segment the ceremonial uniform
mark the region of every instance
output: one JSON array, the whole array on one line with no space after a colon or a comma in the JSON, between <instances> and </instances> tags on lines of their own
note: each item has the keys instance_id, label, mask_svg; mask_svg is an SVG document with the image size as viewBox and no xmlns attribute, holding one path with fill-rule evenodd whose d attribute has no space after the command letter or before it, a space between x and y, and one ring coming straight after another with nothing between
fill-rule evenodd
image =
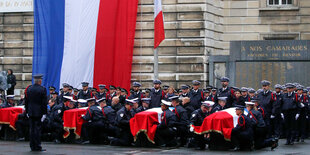
<instances>
[{"instance_id":1,"label":"ceremonial uniform","mask_svg":"<svg viewBox=\"0 0 310 155\"><path fill-rule=\"evenodd\" d=\"M151 101L150 106L150 108L160 107L161 101L163 99L164 95L163 91L161 89L155 90L157 89L152 88L150 94Z\"/></svg>"},{"instance_id":2,"label":"ceremonial uniform","mask_svg":"<svg viewBox=\"0 0 310 155\"><path fill-rule=\"evenodd\" d=\"M294 92L290 92L292 93L287 93L283 95L282 105L282 111L284 115L284 119L286 132L287 142L286 144L293 144L294 139L296 132L296 117L299 112L298 109L298 99L295 97L297 97Z\"/></svg>"},{"instance_id":3,"label":"ceremonial uniform","mask_svg":"<svg viewBox=\"0 0 310 155\"><path fill-rule=\"evenodd\" d=\"M63 113L63 107L59 105L56 105L56 103L51 107L50 107L47 113L47 116L43 123L43 132L51 133L52 138L58 143L62 141L63 141L63 130L64 132L63 123L63 119L62 121Z\"/></svg>"},{"instance_id":4,"label":"ceremonial uniform","mask_svg":"<svg viewBox=\"0 0 310 155\"><path fill-rule=\"evenodd\" d=\"M271 137L272 133L271 123L270 121L272 113L273 107L274 104L278 104L276 100L276 95L272 92L269 89L268 91L264 91L259 93L258 95L259 103L263 108L265 110L264 113L264 120L266 125L267 131L267 137Z\"/></svg>"},{"instance_id":5,"label":"ceremonial uniform","mask_svg":"<svg viewBox=\"0 0 310 155\"><path fill-rule=\"evenodd\" d=\"M236 127L232 129L231 138L232 142L236 147L245 148L250 148L252 147L253 137L253 132L251 120L246 116L243 114L241 114L238 118L238 123Z\"/></svg>"},{"instance_id":6,"label":"ceremonial uniform","mask_svg":"<svg viewBox=\"0 0 310 155\"><path fill-rule=\"evenodd\" d=\"M105 124L104 123L104 116L102 110L97 107L99 106L93 105L86 110L86 115L81 117L86 121L87 121L87 126L89 130L88 134L89 136L90 143L95 144L97 144L101 142L101 134Z\"/></svg>"},{"instance_id":7,"label":"ceremonial uniform","mask_svg":"<svg viewBox=\"0 0 310 155\"><path fill-rule=\"evenodd\" d=\"M78 99L88 99L93 97L92 92L91 94L90 90L86 90L86 91L81 90L78 95Z\"/></svg>"},{"instance_id":8,"label":"ceremonial uniform","mask_svg":"<svg viewBox=\"0 0 310 155\"><path fill-rule=\"evenodd\" d=\"M201 105L201 102L204 101L203 93L202 90L198 89L196 90L191 90L189 94L190 98L190 103L188 104L191 104L194 108L195 109L199 109Z\"/></svg>"},{"instance_id":9,"label":"ceremonial uniform","mask_svg":"<svg viewBox=\"0 0 310 155\"><path fill-rule=\"evenodd\" d=\"M233 103L234 91L231 87L228 87L224 88L220 88L218 93L218 97L227 97L226 102L225 108L229 108L231 107Z\"/></svg>"},{"instance_id":10,"label":"ceremonial uniform","mask_svg":"<svg viewBox=\"0 0 310 155\"><path fill-rule=\"evenodd\" d=\"M41 120L42 116L47 114L47 101L46 88L42 86L39 84L35 84L27 87L25 91L25 105L26 115L27 113L29 117L30 133L30 146L32 151L40 151L42 150L40 137L41 139L41 127L42 123ZM33 77L36 78L42 78L42 75L37 75Z\"/></svg>"},{"instance_id":11,"label":"ceremonial uniform","mask_svg":"<svg viewBox=\"0 0 310 155\"><path fill-rule=\"evenodd\" d=\"M187 136L188 136L189 122L187 111L180 105L177 105L173 111L171 112L174 112L176 116L177 120L176 118L176 125L175 123L177 130L177 136L180 137L181 141L181 145L185 145L186 144Z\"/></svg>"},{"instance_id":12,"label":"ceremonial uniform","mask_svg":"<svg viewBox=\"0 0 310 155\"><path fill-rule=\"evenodd\" d=\"M161 121L157 128L155 136L155 143L159 145L171 146L175 146L176 144L175 138L176 134L176 128L175 126L177 118L176 117L175 113L171 112L169 109L165 109L161 115Z\"/></svg>"},{"instance_id":13,"label":"ceremonial uniform","mask_svg":"<svg viewBox=\"0 0 310 155\"><path fill-rule=\"evenodd\" d=\"M130 130L130 127L129 120L135 115L131 112L133 111L129 111L124 107L117 111L116 118L116 122L119 129L119 133L118 138L113 139L113 140L111 143L111 145L126 146L130 146L133 141L133 137Z\"/></svg>"}]
</instances>

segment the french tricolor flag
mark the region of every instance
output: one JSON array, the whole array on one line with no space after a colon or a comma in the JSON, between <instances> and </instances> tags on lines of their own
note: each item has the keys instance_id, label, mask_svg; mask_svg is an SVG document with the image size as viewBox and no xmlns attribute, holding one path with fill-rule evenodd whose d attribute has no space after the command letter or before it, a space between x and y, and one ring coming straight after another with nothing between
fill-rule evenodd
<instances>
[{"instance_id":1,"label":"french tricolor flag","mask_svg":"<svg viewBox=\"0 0 310 155\"><path fill-rule=\"evenodd\" d=\"M161 0L154 0L154 49L156 49L165 38L164 24L163 15Z\"/></svg>"},{"instance_id":2,"label":"french tricolor flag","mask_svg":"<svg viewBox=\"0 0 310 155\"><path fill-rule=\"evenodd\" d=\"M134 42L138 0L34 0L34 40L33 63L33 74L39 73L44 74L43 83L44 86L54 86L59 89L62 83L67 83L77 88L81 88L81 81L89 82L91 86L97 87L98 84L111 84L128 89L130 87L131 73L132 57Z\"/></svg>"}]
</instances>

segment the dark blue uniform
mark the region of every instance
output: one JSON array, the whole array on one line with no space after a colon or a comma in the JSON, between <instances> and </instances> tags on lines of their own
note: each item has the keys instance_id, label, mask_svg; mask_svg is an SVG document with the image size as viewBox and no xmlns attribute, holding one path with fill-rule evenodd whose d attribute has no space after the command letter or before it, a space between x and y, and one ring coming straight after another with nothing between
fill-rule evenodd
<instances>
[{"instance_id":1,"label":"dark blue uniform","mask_svg":"<svg viewBox=\"0 0 310 155\"><path fill-rule=\"evenodd\" d=\"M298 128L296 136L299 140L299 136L302 140L302 141L306 138L307 134L306 130L307 124L307 119L309 108L308 110L308 105L309 99L308 101L308 96L300 95L298 97L300 115L297 121L297 130Z\"/></svg>"},{"instance_id":2,"label":"dark blue uniform","mask_svg":"<svg viewBox=\"0 0 310 155\"><path fill-rule=\"evenodd\" d=\"M276 95L272 92L270 90L266 92L260 92L258 95L258 97L260 105L261 106L264 108L265 112L264 120L265 122L268 133L267 132L267 137L271 137L272 133L271 122L270 123L271 117L271 116L273 108L273 104L277 104L276 97Z\"/></svg>"},{"instance_id":3,"label":"dark blue uniform","mask_svg":"<svg viewBox=\"0 0 310 155\"><path fill-rule=\"evenodd\" d=\"M177 132L177 136L180 137L181 141L181 145L185 145L187 140L189 125L189 121L187 112L181 105L177 105L173 111L175 114L177 119L176 122Z\"/></svg>"},{"instance_id":4,"label":"dark blue uniform","mask_svg":"<svg viewBox=\"0 0 310 155\"><path fill-rule=\"evenodd\" d=\"M129 99L133 99L138 98L138 104L141 105L142 105L141 98L143 98L143 93L140 91L136 92L134 92L127 98Z\"/></svg>"},{"instance_id":5,"label":"dark blue uniform","mask_svg":"<svg viewBox=\"0 0 310 155\"><path fill-rule=\"evenodd\" d=\"M202 90L198 89L199 90L194 91L196 90L191 90L189 94L190 98L190 103L194 108L195 109L199 109L201 105L201 102L204 101L203 94Z\"/></svg>"},{"instance_id":6,"label":"dark blue uniform","mask_svg":"<svg viewBox=\"0 0 310 155\"><path fill-rule=\"evenodd\" d=\"M118 138L113 139L111 143L111 145L126 146L130 146L133 141L133 137L131 133L129 121L135 115L131 112L133 111L129 111L124 107L117 111L116 118L116 123L119 129L119 133Z\"/></svg>"},{"instance_id":7,"label":"dark blue uniform","mask_svg":"<svg viewBox=\"0 0 310 155\"><path fill-rule=\"evenodd\" d=\"M232 106L234 94L234 90L230 87L225 88L227 89L221 88L220 88L218 92L218 96L216 97L227 97L226 102L225 108L230 108Z\"/></svg>"},{"instance_id":8,"label":"dark blue uniform","mask_svg":"<svg viewBox=\"0 0 310 155\"><path fill-rule=\"evenodd\" d=\"M88 99L93 97L93 95L88 89L86 92L82 90L81 90L78 95L78 99Z\"/></svg>"},{"instance_id":9,"label":"dark blue uniform","mask_svg":"<svg viewBox=\"0 0 310 155\"><path fill-rule=\"evenodd\" d=\"M191 112L190 123L190 124L196 126L201 126L206 116L207 118L208 114L209 113L202 113L204 112L200 109L195 110L192 114ZM206 148L205 147L204 135L194 134L193 137L194 138L193 141L190 141L190 145L195 146L193 147L198 147L202 149Z\"/></svg>"},{"instance_id":10,"label":"dark blue uniform","mask_svg":"<svg viewBox=\"0 0 310 155\"><path fill-rule=\"evenodd\" d=\"M104 123L104 116L102 110L97 107L96 105L91 105L86 111L86 115L81 118L88 122L82 124L87 129L82 131L88 131L88 132L90 143L95 144L97 144L101 142L102 134L101 134L105 124ZM87 135L86 132L85 135Z\"/></svg>"},{"instance_id":11,"label":"dark blue uniform","mask_svg":"<svg viewBox=\"0 0 310 155\"><path fill-rule=\"evenodd\" d=\"M53 106L48 109L47 116L44 122L43 123L43 133L51 133L52 138L57 141L61 142L63 139L63 130L64 132L62 116L63 116L63 107L60 105L56 105L56 102Z\"/></svg>"},{"instance_id":12,"label":"dark blue uniform","mask_svg":"<svg viewBox=\"0 0 310 155\"><path fill-rule=\"evenodd\" d=\"M153 87L150 93L151 102L150 104L150 108L160 107L161 102L162 98L163 100L164 94L160 88L157 92Z\"/></svg>"},{"instance_id":13,"label":"dark blue uniform","mask_svg":"<svg viewBox=\"0 0 310 155\"><path fill-rule=\"evenodd\" d=\"M105 98L107 99L108 96L107 93L100 93L100 92L96 94L96 99L98 99L98 100L104 97Z\"/></svg>"},{"instance_id":14,"label":"dark blue uniform","mask_svg":"<svg viewBox=\"0 0 310 155\"><path fill-rule=\"evenodd\" d=\"M296 128L296 120L295 118L297 113L299 113L298 108L298 100L297 95L293 92L291 93L287 93L283 95L282 106L282 111L284 115L284 119L286 132L287 140L286 144L293 144L294 138L295 138Z\"/></svg>"},{"instance_id":15,"label":"dark blue uniform","mask_svg":"<svg viewBox=\"0 0 310 155\"><path fill-rule=\"evenodd\" d=\"M281 115L282 111L282 106L283 94L281 93L275 93L276 97L276 102L273 103L272 114L274 117L275 118L271 119L271 126L273 133L274 137L279 138L281 135L282 122L283 122Z\"/></svg>"},{"instance_id":16,"label":"dark blue uniform","mask_svg":"<svg viewBox=\"0 0 310 155\"><path fill-rule=\"evenodd\" d=\"M253 137L253 133L252 124L250 118L249 118L243 114L238 117L238 123L236 127L232 129L231 138L232 142L236 147L245 148L247 149L252 147L253 142L252 144L254 138Z\"/></svg>"},{"instance_id":17,"label":"dark blue uniform","mask_svg":"<svg viewBox=\"0 0 310 155\"><path fill-rule=\"evenodd\" d=\"M175 114L168 109L165 109L161 115L161 121L157 128L155 136L155 143L159 145L173 146L176 145L175 137L176 135L176 121L177 119Z\"/></svg>"},{"instance_id":18,"label":"dark blue uniform","mask_svg":"<svg viewBox=\"0 0 310 155\"><path fill-rule=\"evenodd\" d=\"M30 133L30 144L31 150L35 151L39 151L42 150L40 137L41 139L41 128L42 124L41 119L43 115L47 114L47 97L46 88L38 84L34 84L27 87L25 91L25 110L29 117Z\"/></svg>"},{"instance_id":19,"label":"dark blue uniform","mask_svg":"<svg viewBox=\"0 0 310 155\"><path fill-rule=\"evenodd\" d=\"M269 147L272 145L273 139L271 138L267 138L266 140L267 129L266 131L266 126L261 113L259 111L255 111L253 108L248 114L247 116L251 119L254 135L254 143L255 149L259 149L267 147Z\"/></svg>"}]
</instances>

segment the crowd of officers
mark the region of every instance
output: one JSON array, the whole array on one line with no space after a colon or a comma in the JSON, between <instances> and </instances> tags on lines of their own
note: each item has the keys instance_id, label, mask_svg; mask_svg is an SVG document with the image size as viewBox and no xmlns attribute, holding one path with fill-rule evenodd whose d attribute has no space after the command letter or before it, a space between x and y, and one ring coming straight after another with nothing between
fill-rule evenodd
<instances>
[{"instance_id":1,"label":"crowd of officers","mask_svg":"<svg viewBox=\"0 0 310 155\"><path fill-rule=\"evenodd\" d=\"M192 147L198 149L205 149L206 145L211 141L218 141L212 138L209 133L195 134L193 126L201 126L205 117L219 111L236 106L236 113L238 116L238 122L236 127L232 129L231 143L234 150L247 149L258 149L269 147L273 149L277 147L279 138L286 138L286 145L292 145L296 142L303 142L308 135L307 131L309 122L308 117L309 111L308 96L308 89L297 83L288 83L284 85L275 84L274 91L270 90L271 83L265 80L261 81L262 88L256 91L252 88L238 88L229 86L229 78L223 77L221 80L222 88L216 88L208 85L206 89L200 89L200 82L196 80L192 81L192 86L184 85L177 91L168 86L161 86L161 80L153 80L154 87L150 89L141 90L141 84L137 82L133 82L131 91L118 87L99 84L98 89L88 87L88 82L82 82L82 91L74 88L68 84L64 83L60 93L56 92L53 86L49 87L49 94L46 98L48 103L47 108L47 114L43 116L41 120L43 123L42 138L52 140L57 143L65 142L64 136L63 117L64 111L77 108L88 107L85 114L80 117L86 121L82 126L81 143L106 144L125 146L135 145L130 129L129 121L138 113L152 108L161 107L162 111L161 120L157 127L155 138L155 145L163 147L183 146ZM26 113L19 115L16 123L16 127L18 135L18 141L24 141L28 134L29 122ZM8 95L5 100L1 98L1 108L11 107L14 106L14 96ZM24 105L23 97L18 105ZM170 107L174 107L172 111Z\"/></svg>"}]
</instances>

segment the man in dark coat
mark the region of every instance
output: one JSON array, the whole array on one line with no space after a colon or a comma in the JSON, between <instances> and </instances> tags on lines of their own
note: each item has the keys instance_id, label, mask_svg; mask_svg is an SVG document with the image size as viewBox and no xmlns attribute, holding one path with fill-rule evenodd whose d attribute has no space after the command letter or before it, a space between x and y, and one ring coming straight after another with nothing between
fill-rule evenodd
<instances>
[{"instance_id":1,"label":"man in dark coat","mask_svg":"<svg viewBox=\"0 0 310 155\"><path fill-rule=\"evenodd\" d=\"M172 101L172 105L174 108L173 112L175 113L177 118L176 122L177 132L177 136L180 137L181 142L181 146L184 146L186 144L188 136L189 124L189 120L187 112L184 108L180 105L179 96L173 96L168 99Z\"/></svg>"},{"instance_id":2,"label":"man in dark coat","mask_svg":"<svg viewBox=\"0 0 310 155\"><path fill-rule=\"evenodd\" d=\"M164 94L160 87L161 83L161 81L159 80L154 80L153 82L154 86L155 87L151 89L150 95L151 101L150 108L159 107L160 107L161 103L162 98L163 100Z\"/></svg>"},{"instance_id":3,"label":"man in dark coat","mask_svg":"<svg viewBox=\"0 0 310 155\"><path fill-rule=\"evenodd\" d=\"M236 151L242 149L252 149L253 143L253 132L251 120L243 113L245 107L243 106L238 106L236 109L236 113L238 116L238 123L236 127L232 129L231 138L232 144L233 144L235 148L233 149Z\"/></svg>"},{"instance_id":4,"label":"man in dark coat","mask_svg":"<svg viewBox=\"0 0 310 155\"><path fill-rule=\"evenodd\" d=\"M258 98L260 102L260 105L264 108L265 112L265 116L264 119L266 126L268 133L267 131L267 136L268 138L271 137L272 133L271 126L271 115L275 116L274 115L276 114L272 114L273 109L273 105L276 104L277 104L276 95L272 92L271 92L269 87L271 82L264 80L262 81L261 82L263 89L263 91L258 94Z\"/></svg>"},{"instance_id":5,"label":"man in dark coat","mask_svg":"<svg viewBox=\"0 0 310 155\"><path fill-rule=\"evenodd\" d=\"M226 103L225 108L230 108L232 106L234 94L234 90L230 87L229 88L229 83L230 79L226 77L223 77L221 78L222 88L219 89L218 93L218 97L227 97L226 99Z\"/></svg>"},{"instance_id":6,"label":"man in dark coat","mask_svg":"<svg viewBox=\"0 0 310 155\"><path fill-rule=\"evenodd\" d=\"M133 103L131 100L126 99L125 106L118 111L117 110L116 119L116 123L119 129L119 135L111 141L111 145L118 146L131 146L131 145L133 141L133 137L130 130L130 126L129 122L130 120L134 115L132 111Z\"/></svg>"},{"instance_id":7,"label":"man in dark coat","mask_svg":"<svg viewBox=\"0 0 310 155\"><path fill-rule=\"evenodd\" d=\"M175 114L169 110L169 106L171 106L171 102L170 102L163 100L162 99L161 107L162 111L163 111L161 115L161 122L158 124L155 135L155 143L160 146L165 147L172 147L177 145L176 136L176 119L177 119Z\"/></svg>"},{"instance_id":8,"label":"man in dark coat","mask_svg":"<svg viewBox=\"0 0 310 155\"><path fill-rule=\"evenodd\" d=\"M79 92L78 99L88 99L93 97L93 95L89 89L88 88L89 83L87 82L82 82L82 87L83 89Z\"/></svg>"},{"instance_id":9,"label":"man in dark coat","mask_svg":"<svg viewBox=\"0 0 310 155\"><path fill-rule=\"evenodd\" d=\"M34 85L31 85L26 88L25 93L25 107L26 113L29 117L30 133L30 147L32 151L45 151L41 146L41 139L40 141L41 135L41 124L45 118L47 113L47 98L46 94L47 92L45 87L41 86L42 80L43 75L39 74L33 76L34 80Z\"/></svg>"},{"instance_id":10,"label":"man in dark coat","mask_svg":"<svg viewBox=\"0 0 310 155\"><path fill-rule=\"evenodd\" d=\"M199 89L200 85L200 82L196 80L194 80L192 81L193 87L193 88L190 92L190 103L194 108L195 109L199 109L201 105L201 102L204 101L204 95L201 89Z\"/></svg>"}]
</instances>

